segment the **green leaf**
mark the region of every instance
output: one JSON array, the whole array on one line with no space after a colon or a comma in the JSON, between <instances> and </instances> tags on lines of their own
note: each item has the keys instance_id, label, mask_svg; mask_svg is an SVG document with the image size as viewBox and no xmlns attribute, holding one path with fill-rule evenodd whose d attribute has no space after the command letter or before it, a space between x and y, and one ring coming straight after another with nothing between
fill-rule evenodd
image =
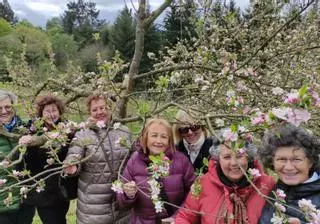
<instances>
[{"instance_id":1,"label":"green leaf","mask_svg":"<svg viewBox=\"0 0 320 224\"><path fill-rule=\"evenodd\" d=\"M299 90L299 95L301 98L306 94L308 90L308 86L306 85L302 86Z\"/></svg>"}]
</instances>

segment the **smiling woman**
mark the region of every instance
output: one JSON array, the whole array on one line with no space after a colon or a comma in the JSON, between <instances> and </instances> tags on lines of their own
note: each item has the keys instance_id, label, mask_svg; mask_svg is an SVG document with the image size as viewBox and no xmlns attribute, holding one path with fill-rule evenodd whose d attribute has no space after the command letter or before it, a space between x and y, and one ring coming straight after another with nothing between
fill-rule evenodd
<instances>
[{"instance_id":1,"label":"smiling woman","mask_svg":"<svg viewBox=\"0 0 320 224\"><path fill-rule=\"evenodd\" d=\"M123 187L124 194L117 193L117 199L120 206L132 208L130 224L152 224L170 221L177 210L176 207L182 204L195 178L193 168L191 164L185 156L181 152L175 151L173 141L173 135L171 125L164 119L155 118L148 120L145 126L141 137L136 145L136 151L129 160L123 173L123 178L125 183ZM148 173L148 168L152 162L149 155L159 155L163 152L170 161L169 176L155 180L161 185L160 195L161 201L165 201L177 206L172 206L167 204L164 205L165 209L161 211L156 211L153 203L153 199L150 194L150 180L152 173Z\"/></svg>"},{"instance_id":2,"label":"smiling woman","mask_svg":"<svg viewBox=\"0 0 320 224\"><path fill-rule=\"evenodd\" d=\"M204 224L221 224L248 223L252 224L257 223L265 202L264 198L258 193L245 176L244 171L250 176L253 184L264 194L268 194L275 183L272 178L264 174L262 168L256 159L256 148L250 144L246 144L243 152L233 152L227 143L217 143L210 150L212 153L212 158L209 163L209 168L208 173L199 178L199 187L194 186L193 189L200 188L200 192L195 191L189 194L184 205L185 209L181 209L176 217L175 222L181 224L201 223ZM193 211L199 212L198 214Z\"/></svg>"},{"instance_id":3,"label":"smiling woman","mask_svg":"<svg viewBox=\"0 0 320 224\"><path fill-rule=\"evenodd\" d=\"M294 217L299 219L302 223L307 222L304 214L300 212L298 202L302 199L311 200L318 210L320 206L320 180L319 163L320 143L319 139L302 129L292 126L284 126L274 130L266 135L264 138L264 143L263 147L260 151L260 156L266 168L270 168L278 175L279 179L274 189L280 189L284 191L286 204L297 209L286 209L285 214L289 217ZM259 224L269 224L275 210L274 206L267 204L264 209Z\"/></svg>"}]
</instances>

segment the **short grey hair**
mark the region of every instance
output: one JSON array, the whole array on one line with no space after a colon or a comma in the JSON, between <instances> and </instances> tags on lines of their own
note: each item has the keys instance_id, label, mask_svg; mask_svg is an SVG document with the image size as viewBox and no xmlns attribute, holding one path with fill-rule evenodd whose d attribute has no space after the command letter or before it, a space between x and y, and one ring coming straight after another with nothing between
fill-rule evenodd
<instances>
[{"instance_id":1,"label":"short grey hair","mask_svg":"<svg viewBox=\"0 0 320 224\"><path fill-rule=\"evenodd\" d=\"M18 96L13 93L6 90L1 90L0 88L0 100L10 99L10 100L12 104L16 104L17 102Z\"/></svg>"},{"instance_id":2,"label":"short grey hair","mask_svg":"<svg viewBox=\"0 0 320 224\"><path fill-rule=\"evenodd\" d=\"M248 161L251 162L253 162L257 157L257 148L254 144L246 143L244 148L246 149L246 153L248 157ZM217 144L212 145L209 151L211 155L211 159L212 158L218 161L219 159L221 143L217 143Z\"/></svg>"}]
</instances>

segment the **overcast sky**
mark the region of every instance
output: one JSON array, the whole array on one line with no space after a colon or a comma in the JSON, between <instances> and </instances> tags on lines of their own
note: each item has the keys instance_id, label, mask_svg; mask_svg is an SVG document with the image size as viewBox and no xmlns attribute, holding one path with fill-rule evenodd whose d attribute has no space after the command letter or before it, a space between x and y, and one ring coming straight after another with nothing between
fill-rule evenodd
<instances>
[{"instance_id":1,"label":"overcast sky","mask_svg":"<svg viewBox=\"0 0 320 224\"><path fill-rule=\"evenodd\" d=\"M11 7L17 16L21 19L26 19L34 25L45 27L46 21L52 17L61 15L64 11L68 2L73 0L8 0ZM128 7L132 8L131 0L92 0L92 2L96 3L96 8L100 10L100 19L104 19L112 23L117 16L119 12L124 6L127 2ZM149 0L149 5L150 3L152 9L154 9L161 4L165 0ZM249 2L249 0L236 0L238 6L244 8ZM136 8L138 0L132 0L132 1ZM0 0L1 3L4 0Z\"/></svg>"}]
</instances>

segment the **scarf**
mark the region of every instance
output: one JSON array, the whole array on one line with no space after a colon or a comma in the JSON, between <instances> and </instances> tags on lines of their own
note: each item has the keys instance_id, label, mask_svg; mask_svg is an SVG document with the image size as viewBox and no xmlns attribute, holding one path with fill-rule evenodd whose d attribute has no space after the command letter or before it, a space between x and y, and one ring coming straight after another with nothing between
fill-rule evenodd
<instances>
[{"instance_id":1,"label":"scarf","mask_svg":"<svg viewBox=\"0 0 320 224\"><path fill-rule=\"evenodd\" d=\"M219 210L217 223L235 224L247 224L249 223L248 219L247 210L245 203L247 195L242 195L244 196L238 194L237 190L249 186L250 184L246 178L244 177L235 183L229 180L224 174L219 164L218 163L217 170L218 176L221 182L225 185L224 190L225 192L229 192L229 194L225 194L226 197ZM253 168L253 163L249 161L248 168ZM230 215L230 211L234 211L231 213Z\"/></svg>"},{"instance_id":2,"label":"scarf","mask_svg":"<svg viewBox=\"0 0 320 224\"><path fill-rule=\"evenodd\" d=\"M198 141L197 142L193 144L189 144L185 139L183 139L183 143L190 157L191 162L194 163L205 141L205 137L203 132L202 132L200 137Z\"/></svg>"},{"instance_id":3,"label":"scarf","mask_svg":"<svg viewBox=\"0 0 320 224\"><path fill-rule=\"evenodd\" d=\"M14 116L11 121L7 124L5 124L3 125L5 129L9 132L11 132L16 125L17 123L17 116Z\"/></svg>"}]
</instances>

